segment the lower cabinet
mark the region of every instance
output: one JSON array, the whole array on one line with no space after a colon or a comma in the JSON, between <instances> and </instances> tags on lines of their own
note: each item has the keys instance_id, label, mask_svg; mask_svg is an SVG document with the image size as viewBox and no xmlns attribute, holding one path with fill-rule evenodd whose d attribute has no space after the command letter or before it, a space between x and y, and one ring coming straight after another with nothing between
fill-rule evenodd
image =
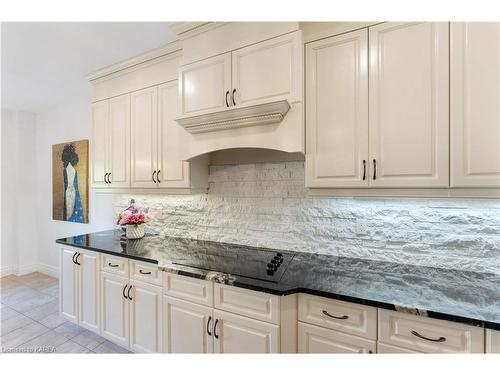
<instances>
[{"instance_id":1,"label":"lower cabinet","mask_svg":"<svg viewBox=\"0 0 500 375\"><path fill-rule=\"evenodd\" d=\"M377 353L382 354L421 354L421 352L419 352L403 348L390 345L381 343L377 343Z\"/></svg>"},{"instance_id":2,"label":"lower cabinet","mask_svg":"<svg viewBox=\"0 0 500 375\"><path fill-rule=\"evenodd\" d=\"M500 331L490 330L492 329L487 329L486 332L486 353L500 353Z\"/></svg>"},{"instance_id":3,"label":"lower cabinet","mask_svg":"<svg viewBox=\"0 0 500 375\"><path fill-rule=\"evenodd\" d=\"M310 324L298 322L298 353L347 353L376 353L376 341L370 340L343 333L333 330L315 326Z\"/></svg>"},{"instance_id":4,"label":"lower cabinet","mask_svg":"<svg viewBox=\"0 0 500 375\"><path fill-rule=\"evenodd\" d=\"M129 327L130 323L129 314L129 300L126 293L128 279L122 276L101 272L101 335L107 339L116 343L122 346L127 347L129 343Z\"/></svg>"}]
</instances>

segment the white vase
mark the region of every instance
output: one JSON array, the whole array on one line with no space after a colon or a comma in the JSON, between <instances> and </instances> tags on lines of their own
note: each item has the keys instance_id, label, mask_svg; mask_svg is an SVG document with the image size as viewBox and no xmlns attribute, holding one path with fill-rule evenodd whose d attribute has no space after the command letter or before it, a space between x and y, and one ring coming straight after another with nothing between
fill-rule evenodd
<instances>
[{"instance_id":1,"label":"white vase","mask_svg":"<svg viewBox=\"0 0 500 375\"><path fill-rule=\"evenodd\" d=\"M145 236L144 227L142 224L131 224L126 226L126 237L129 239L139 239Z\"/></svg>"}]
</instances>

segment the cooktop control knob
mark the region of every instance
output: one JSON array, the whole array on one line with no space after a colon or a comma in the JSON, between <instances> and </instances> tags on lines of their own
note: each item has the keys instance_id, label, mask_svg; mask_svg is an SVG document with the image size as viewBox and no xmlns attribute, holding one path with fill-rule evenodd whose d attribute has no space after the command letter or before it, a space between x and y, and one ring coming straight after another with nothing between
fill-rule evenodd
<instances>
[{"instance_id":1,"label":"cooktop control knob","mask_svg":"<svg viewBox=\"0 0 500 375\"><path fill-rule=\"evenodd\" d=\"M281 257L283 257L283 254L279 252L276 254L276 256Z\"/></svg>"},{"instance_id":2,"label":"cooktop control knob","mask_svg":"<svg viewBox=\"0 0 500 375\"><path fill-rule=\"evenodd\" d=\"M276 271L278 269L278 265L272 261L270 261L272 262L267 264L267 269L270 270Z\"/></svg>"},{"instance_id":3,"label":"cooktop control knob","mask_svg":"<svg viewBox=\"0 0 500 375\"><path fill-rule=\"evenodd\" d=\"M277 254L275 257L274 255L274 260L276 260L278 264L284 263L283 262L283 258L278 256Z\"/></svg>"},{"instance_id":4,"label":"cooktop control knob","mask_svg":"<svg viewBox=\"0 0 500 375\"><path fill-rule=\"evenodd\" d=\"M271 276L275 275L274 274L274 270L272 269L267 269L267 274Z\"/></svg>"}]
</instances>

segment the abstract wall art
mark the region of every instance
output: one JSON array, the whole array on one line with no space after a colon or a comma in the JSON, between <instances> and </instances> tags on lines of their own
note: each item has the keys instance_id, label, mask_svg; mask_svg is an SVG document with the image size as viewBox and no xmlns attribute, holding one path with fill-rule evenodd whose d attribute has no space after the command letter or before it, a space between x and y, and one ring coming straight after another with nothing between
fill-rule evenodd
<instances>
[{"instance_id":1,"label":"abstract wall art","mask_svg":"<svg viewBox=\"0 0 500 375\"><path fill-rule=\"evenodd\" d=\"M88 223L89 192L88 183L88 140L80 140L76 141L53 145L52 150L53 210L53 220L59 220L80 223Z\"/></svg>"}]
</instances>

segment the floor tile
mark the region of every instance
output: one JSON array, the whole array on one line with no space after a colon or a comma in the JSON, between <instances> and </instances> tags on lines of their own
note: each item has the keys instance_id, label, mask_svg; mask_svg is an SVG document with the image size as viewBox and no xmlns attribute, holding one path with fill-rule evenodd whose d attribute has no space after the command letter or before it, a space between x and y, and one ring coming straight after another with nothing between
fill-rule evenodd
<instances>
[{"instance_id":1,"label":"floor tile","mask_svg":"<svg viewBox=\"0 0 500 375\"><path fill-rule=\"evenodd\" d=\"M72 340L80 345L92 350L104 342L106 339L90 331L87 330L72 338Z\"/></svg>"},{"instance_id":2,"label":"floor tile","mask_svg":"<svg viewBox=\"0 0 500 375\"><path fill-rule=\"evenodd\" d=\"M92 352L99 353L130 353L129 351L125 349L120 346L113 343L107 340L106 340L101 344L92 350L94 351Z\"/></svg>"},{"instance_id":3,"label":"floor tile","mask_svg":"<svg viewBox=\"0 0 500 375\"><path fill-rule=\"evenodd\" d=\"M59 297L59 285L57 284L53 285L45 286L44 287L37 289L39 291L45 294L55 297Z\"/></svg>"},{"instance_id":4,"label":"floor tile","mask_svg":"<svg viewBox=\"0 0 500 375\"><path fill-rule=\"evenodd\" d=\"M63 324L54 329L54 331L70 339L71 339L86 330L77 325L70 322L67 322Z\"/></svg>"},{"instance_id":5,"label":"floor tile","mask_svg":"<svg viewBox=\"0 0 500 375\"><path fill-rule=\"evenodd\" d=\"M58 312L51 314L46 317L42 319L37 321L48 328L53 329L54 329L67 322L66 318L61 317Z\"/></svg>"},{"instance_id":6,"label":"floor tile","mask_svg":"<svg viewBox=\"0 0 500 375\"><path fill-rule=\"evenodd\" d=\"M58 334L51 330L23 344L22 346L28 348L38 348L45 347L49 349L48 347L56 348L64 343L69 340L69 339L62 335ZM55 350L50 350L51 353Z\"/></svg>"},{"instance_id":7,"label":"floor tile","mask_svg":"<svg viewBox=\"0 0 500 375\"><path fill-rule=\"evenodd\" d=\"M56 353L90 353L90 350L70 340L69 340L64 343L56 348Z\"/></svg>"},{"instance_id":8,"label":"floor tile","mask_svg":"<svg viewBox=\"0 0 500 375\"><path fill-rule=\"evenodd\" d=\"M22 300L15 303L10 304L11 308L19 312L24 313L32 310L35 308L43 305L53 301L54 297L38 292L32 296Z\"/></svg>"},{"instance_id":9,"label":"floor tile","mask_svg":"<svg viewBox=\"0 0 500 375\"><path fill-rule=\"evenodd\" d=\"M19 315L20 313L14 310L9 307L5 306L0 309L0 317L1 322L5 322L3 321L10 319Z\"/></svg>"},{"instance_id":10,"label":"floor tile","mask_svg":"<svg viewBox=\"0 0 500 375\"><path fill-rule=\"evenodd\" d=\"M32 322L32 323L22 327L9 333L5 334L1 336L2 347L7 348L15 348L45 333L49 331L49 329L42 325L36 322Z\"/></svg>"},{"instance_id":11,"label":"floor tile","mask_svg":"<svg viewBox=\"0 0 500 375\"><path fill-rule=\"evenodd\" d=\"M58 284L57 280L52 278L42 279L34 278L36 279L31 279L24 282L22 284L30 287L37 290L40 290L44 288L51 287Z\"/></svg>"},{"instance_id":12,"label":"floor tile","mask_svg":"<svg viewBox=\"0 0 500 375\"><path fill-rule=\"evenodd\" d=\"M19 314L15 316L2 322L0 328L0 334L3 339L4 335L8 334L13 331L31 324L35 322L31 319L21 314Z\"/></svg>"},{"instance_id":13,"label":"floor tile","mask_svg":"<svg viewBox=\"0 0 500 375\"><path fill-rule=\"evenodd\" d=\"M24 312L24 316L25 315L37 321L43 320L44 319L48 316L53 314L59 311L59 305L58 301L54 300L49 301L51 302L36 307L29 311Z\"/></svg>"},{"instance_id":14,"label":"floor tile","mask_svg":"<svg viewBox=\"0 0 500 375\"><path fill-rule=\"evenodd\" d=\"M29 298L39 294L37 291L24 285L19 284L12 287L8 287L0 291L0 298L2 303L6 305L10 305L27 298Z\"/></svg>"}]
</instances>

